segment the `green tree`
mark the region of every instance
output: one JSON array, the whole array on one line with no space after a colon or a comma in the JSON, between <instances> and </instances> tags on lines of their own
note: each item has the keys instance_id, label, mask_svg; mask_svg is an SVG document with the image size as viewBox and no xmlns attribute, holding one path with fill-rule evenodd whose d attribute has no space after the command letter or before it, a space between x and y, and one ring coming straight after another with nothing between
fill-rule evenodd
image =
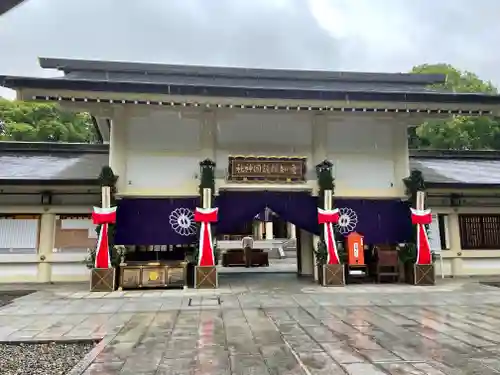
<instances>
[{"instance_id":1,"label":"green tree","mask_svg":"<svg viewBox=\"0 0 500 375\"><path fill-rule=\"evenodd\" d=\"M73 113L62 110L57 103L40 103L34 102L12 101L0 99L0 140L23 141L69 142L92 143L98 139L89 113Z\"/></svg>"},{"instance_id":2,"label":"green tree","mask_svg":"<svg viewBox=\"0 0 500 375\"><path fill-rule=\"evenodd\" d=\"M500 123L499 119L484 117L454 116L448 119L436 119L427 121L415 128L409 130L409 144L411 148L423 148L469 150L494 149L500 149ZM474 73L459 70L450 65L444 64L423 64L413 68L411 73L420 74L445 74L447 78L444 84L433 86L437 89L455 92L472 93L498 94L498 90L491 82L483 81Z\"/></svg>"}]
</instances>

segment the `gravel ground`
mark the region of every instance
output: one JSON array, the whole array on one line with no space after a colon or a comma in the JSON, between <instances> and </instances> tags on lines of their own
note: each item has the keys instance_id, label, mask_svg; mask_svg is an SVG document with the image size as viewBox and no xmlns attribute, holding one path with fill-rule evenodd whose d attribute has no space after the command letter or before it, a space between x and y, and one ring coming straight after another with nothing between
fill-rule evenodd
<instances>
[{"instance_id":1,"label":"gravel ground","mask_svg":"<svg viewBox=\"0 0 500 375\"><path fill-rule=\"evenodd\" d=\"M0 375L63 375L67 373L94 347L95 343L91 342L73 343L69 344L52 342L45 344L30 344L26 343L16 344L0 344Z\"/></svg>"}]
</instances>

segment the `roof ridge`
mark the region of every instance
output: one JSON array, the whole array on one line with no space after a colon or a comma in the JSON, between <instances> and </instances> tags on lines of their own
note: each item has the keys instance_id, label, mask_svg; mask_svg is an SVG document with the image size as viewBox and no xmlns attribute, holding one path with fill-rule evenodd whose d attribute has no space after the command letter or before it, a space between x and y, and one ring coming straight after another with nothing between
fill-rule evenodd
<instances>
[{"instance_id":1,"label":"roof ridge","mask_svg":"<svg viewBox=\"0 0 500 375\"><path fill-rule=\"evenodd\" d=\"M285 80L289 79L298 80L318 80L347 82L402 83L424 85L444 83L446 76L441 74L422 74L395 72L366 72L340 71L313 69L253 68L249 68L234 66L214 66L183 64L170 64L139 62L87 60L79 59L65 59L40 57L39 62L41 67L47 69L57 69L66 73L79 71L112 72L151 74L178 75L211 77L246 78L260 79L265 78L271 78L277 80Z\"/></svg>"}]
</instances>

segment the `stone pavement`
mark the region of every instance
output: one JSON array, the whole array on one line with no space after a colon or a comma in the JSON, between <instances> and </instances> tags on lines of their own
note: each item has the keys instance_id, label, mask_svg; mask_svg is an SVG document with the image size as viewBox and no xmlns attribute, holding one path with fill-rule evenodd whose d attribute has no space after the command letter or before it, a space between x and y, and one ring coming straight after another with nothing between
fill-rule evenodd
<instances>
[{"instance_id":1,"label":"stone pavement","mask_svg":"<svg viewBox=\"0 0 500 375\"><path fill-rule=\"evenodd\" d=\"M224 275L220 280L222 287L216 291L184 290L89 293L86 285L52 286L18 299L13 303L0 309L0 341L71 340L105 337L71 374L147 375L228 374L288 374L350 374L354 375L407 374L433 375L500 374L500 290L469 281L442 281L434 287L417 287L405 285L354 285L343 288L324 288L298 280L291 274L261 275Z\"/></svg>"}]
</instances>

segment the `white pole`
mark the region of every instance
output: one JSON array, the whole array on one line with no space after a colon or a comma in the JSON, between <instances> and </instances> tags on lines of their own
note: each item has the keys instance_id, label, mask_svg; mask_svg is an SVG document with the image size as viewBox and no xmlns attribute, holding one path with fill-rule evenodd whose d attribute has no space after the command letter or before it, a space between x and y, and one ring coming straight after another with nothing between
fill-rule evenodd
<instances>
[{"instance_id":1,"label":"white pole","mask_svg":"<svg viewBox=\"0 0 500 375\"><path fill-rule=\"evenodd\" d=\"M203 201L202 203L203 207L201 208L210 208L211 202L211 189L209 188L204 188L203 191Z\"/></svg>"},{"instance_id":2,"label":"white pole","mask_svg":"<svg viewBox=\"0 0 500 375\"><path fill-rule=\"evenodd\" d=\"M110 208L110 187L108 186L104 186L101 188L102 198L102 208Z\"/></svg>"},{"instance_id":3,"label":"white pole","mask_svg":"<svg viewBox=\"0 0 500 375\"><path fill-rule=\"evenodd\" d=\"M416 194L416 209L419 210L424 210L425 206L425 192L421 191L418 191Z\"/></svg>"},{"instance_id":4,"label":"white pole","mask_svg":"<svg viewBox=\"0 0 500 375\"><path fill-rule=\"evenodd\" d=\"M324 209L327 210L331 210L332 208L333 198L333 194L332 190L325 190L324 193Z\"/></svg>"}]
</instances>

